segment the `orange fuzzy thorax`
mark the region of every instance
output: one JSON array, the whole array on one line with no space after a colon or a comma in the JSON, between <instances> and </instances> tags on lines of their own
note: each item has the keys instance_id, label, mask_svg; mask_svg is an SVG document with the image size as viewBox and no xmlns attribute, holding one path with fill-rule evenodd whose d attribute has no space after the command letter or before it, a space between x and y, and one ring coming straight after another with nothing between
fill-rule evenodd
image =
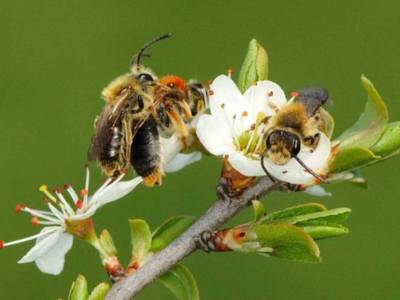
<instances>
[{"instance_id":1,"label":"orange fuzzy thorax","mask_svg":"<svg viewBox=\"0 0 400 300\"><path fill-rule=\"evenodd\" d=\"M174 87L180 90L185 93L186 91L186 84L184 80L181 77L173 75L168 75L163 77L158 81L161 83L170 87Z\"/></svg>"}]
</instances>

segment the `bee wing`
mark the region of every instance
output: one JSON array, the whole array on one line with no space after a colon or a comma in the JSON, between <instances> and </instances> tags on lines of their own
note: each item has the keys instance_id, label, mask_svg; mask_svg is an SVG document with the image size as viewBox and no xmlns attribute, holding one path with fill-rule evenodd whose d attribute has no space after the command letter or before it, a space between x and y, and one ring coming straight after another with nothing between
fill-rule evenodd
<instances>
[{"instance_id":1,"label":"bee wing","mask_svg":"<svg viewBox=\"0 0 400 300\"><path fill-rule=\"evenodd\" d=\"M109 150L109 144L112 138L113 130L115 126L119 127L122 121L123 115L126 105L126 103L129 97L129 93L125 92L117 99L116 104L112 105L106 104L102 112L99 117L95 121L95 129L91 139L91 143L89 147L87 158L90 161L94 160L101 159L104 154Z\"/></svg>"},{"instance_id":2,"label":"bee wing","mask_svg":"<svg viewBox=\"0 0 400 300\"><path fill-rule=\"evenodd\" d=\"M298 91L298 97L296 100L297 102L302 104L305 108L306 113L308 117L311 117L315 115L319 108L325 104L328 100L329 98L327 90L323 88L317 87L309 87Z\"/></svg>"},{"instance_id":3,"label":"bee wing","mask_svg":"<svg viewBox=\"0 0 400 300\"><path fill-rule=\"evenodd\" d=\"M112 112L113 108L109 105L106 105L103 110L99 117L95 120L95 129L91 139L91 143L89 147L87 158L90 161L100 159L104 152L108 144L112 134L112 130L111 130L115 123L116 119L112 117Z\"/></svg>"}]
</instances>

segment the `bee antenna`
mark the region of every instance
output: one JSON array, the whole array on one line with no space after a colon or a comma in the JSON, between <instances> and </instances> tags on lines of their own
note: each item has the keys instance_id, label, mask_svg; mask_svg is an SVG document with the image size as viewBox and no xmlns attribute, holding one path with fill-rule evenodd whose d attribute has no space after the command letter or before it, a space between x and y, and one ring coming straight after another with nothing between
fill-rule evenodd
<instances>
[{"instance_id":1,"label":"bee antenna","mask_svg":"<svg viewBox=\"0 0 400 300\"><path fill-rule=\"evenodd\" d=\"M329 183L326 180L316 173L303 162L299 157L295 156L293 157L306 171L307 172L313 176L321 182L324 183Z\"/></svg>"},{"instance_id":2,"label":"bee antenna","mask_svg":"<svg viewBox=\"0 0 400 300\"><path fill-rule=\"evenodd\" d=\"M146 56L148 57L150 55L144 53L145 50L154 44L164 39L172 37L172 35L171 33L167 33L153 39L148 42L141 48L137 54L133 56L132 61L132 65L139 66L141 57Z\"/></svg>"},{"instance_id":3,"label":"bee antenna","mask_svg":"<svg viewBox=\"0 0 400 300\"><path fill-rule=\"evenodd\" d=\"M266 175L267 175L272 182L276 182L276 179L274 178L273 177L268 171L266 168L264 160L265 159L265 155L262 155L261 160L261 166Z\"/></svg>"}]
</instances>

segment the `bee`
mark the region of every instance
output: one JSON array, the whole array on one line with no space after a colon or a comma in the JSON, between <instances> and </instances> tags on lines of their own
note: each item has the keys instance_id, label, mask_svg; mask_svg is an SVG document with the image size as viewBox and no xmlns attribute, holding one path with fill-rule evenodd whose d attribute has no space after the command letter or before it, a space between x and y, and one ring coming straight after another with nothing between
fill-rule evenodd
<instances>
[{"instance_id":1,"label":"bee","mask_svg":"<svg viewBox=\"0 0 400 300\"><path fill-rule=\"evenodd\" d=\"M287 105L277 112L275 116L271 118L269 122L271 122L265 135L265 150L264 154L261 158L261 165L267 175L273 180L272 176L268 172L263 161L267 157L274 163L278 165L285 165L289 160L293 158L309 173L322 182L326 181L311 169L297 156L301 149L302 145L306 146L314 150L318 145L320 138L320 132L327 132L326 113L321 107L328 102L329 96L326 89L318 87L309 87L293 93L294 99Z\"/></svg>"},{"instance_id":2,"label":"bee","mask_svg":"<svg viewBox=\"0 0 400 300\"><path fill-rule=\"evenodd\" d=\"M128 169L131 164L138 176L144 177L144 184L150 186L161 184L164 173L162 168L163 160L161 153L160 135L171 135L176 132L182 144L182 149L185 149L188 132L187 125L193 117L192 110L190 106L192 100L191 84L187 86L184 80L177 76L166 76L160 79L149 69L140 64L141 58L148 55L144 53L147 48L156 43L171 36L171 34L165 34L146 43L133 58L130 72L115 79L103 90L102 95L106 103L102 112L95 122L95 128L88 154L88 159L98 161L104 173L110 177L117 177Z\"/></svg>"}]
</instances>

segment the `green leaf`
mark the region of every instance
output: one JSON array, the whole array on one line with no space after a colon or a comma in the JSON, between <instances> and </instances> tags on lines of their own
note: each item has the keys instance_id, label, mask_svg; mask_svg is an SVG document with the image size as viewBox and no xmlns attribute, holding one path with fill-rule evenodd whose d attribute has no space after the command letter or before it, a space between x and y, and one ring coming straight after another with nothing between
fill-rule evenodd
<instances>
[{"instance_id":1,"label":"green leaf","mask_svg":"<svg viewBox=\"0 0 400 300\"><path fill-rule=\"evenodd\" d=\"M161 276L160 275L159 279L164 285L166 287L175 295L177 299L182 300L196 300L200 299L198 287L196 282L192 274L188 268L181 264L178 264Z\"/></svg>"},{"instance_id":2,"label":"green leaf","mask_svg":"<svg viewBox=\"0 0 400 300\"><path fill-rule=\"evenodd\" d=\"M394 122L388 124L379 140L369 149L374 153L383 157L391 155L400 152L400 122Z\"/></svg>"},{"instance_id":3,"label":"green leaf","mask_svg":"<svg viewBox=\"0 0 400 300\"><path fill-rule=\"evenodd\" d=\"M295 216L281 219L278 221L282 223L292 224L296 224L312 220L317 220L330 222L335 223L341 223L347 219L351 212L351 208L337 208L333 209L317 212L300 215Z\"/></svg>"},{"instance_id":4,"label":"green leaf","mask_svg":"<svg viewBox=\"0 0 400 300\"><path fill-rule=\"evenodd\" d=\"M152 238L151 251L156 252L160 250L165 247L174 240L180 235L188 228L192 225L195 220L195 217L182 215L183 216L179 216L173 217L167 220L159 227L153 232Z\"/></svg>"},{"instance_id":5,"label":"green leaf","mask_svg":"<svg viewBox=\"0 0 400 300\"><path fill-rule=\"evenodd\" d=\"M117 254L117 250L110 234L105 228L101 233L99 237L99 241L102 248L106 253L109 256L114 256Z\"/></svg>"},{"instance_id":6,"label":"green leaf","mask_svg":"<svg viewBox=\"0 0 400 300\"><path fill-rule=\"evenodd\" d=\"M297 261L310 262L320 262L320 252L318 246L311 237L302 229L290 224L255 224L250 227L248 236L252 236L252 233L255 233L256 237L255 241L259 242L262 248L272 248L273 252L268 252L268 255L280 258Z\"/></svg>"},{"instance_id":7,"label":"green leaf","mask_svg":"<svg viewBox=\"0 0 400 300\"><path fill-rule=\"evenodd\" d=\"M331 162L329 167L330 173L338 173L355 169L366 165L376 160L380 159L380 156L375 155L373 152L366 148L355 146L353 147L348 147L342 148L340 147L338 152Z\"/></svg>"},{"instance_id":8,"label":"green leaf","mask_svg":"<svg viewBox=\"0 0 400 300\"><path fill-rule=\"evenodd\" d=\"M361 79L362 84L368 95L368 100L364 111L356 123L352 127L348 129L337 139L341 141L340 147L344 148L350 146L357 146L363 148L368 148L374 144L380 137L388 121L388 110L383 100L371 82L362 74Z\"/></svg>"},{"instance_id":9,"label":"green leaf","mask_svg":"<svg viewBox=\"0 0 400 300\"><path fill-rule=\"evenodd\" d=\"M265 80L268 78L268 57L266 52L264 48L254 39L252 39L249 44L249 47L245 58L239 74L238 85L240 90L243 92L249 87L258 81Z\"/></svg>"},{"instance_id":10,"label":"green leaf","mask_svg":"<svg viewBox=\"0 0 400 300\"><path fill-rule=\"evenodd\" d=\"M77 279L73 282L69 295L68 300L86 300L88 296L88 286L86 278L82 275L78 275Z\"/></svg>"},{"instance_id":11,"label":"green leaf","mask_svg":"<svg viewBox=\"0 0 400 300\"><path fill-rule=\"evenodd\" d=\"M252 204L254 213L254 222L258 222L266 213L265 208L261 201L257 200L252 200Z\"/></svg>"},{"instance_id":12,"label":"green leaf","mask_svg":"<svg viewBox=\"0 0 400 300\"><path fill-rule=\"evenodd\" d=\"M101 283L95 287L92 291L88 298L88 300L104 300L110 288L110 285L107 283Z\"/></svg>"},{"instance_id":13,"label":"green leaf","mask_svg":"<svg viewBox=\"0 0 400 300\"><path fill-rule=\"evenodd\" d=\"M312 238L316 240L344 235L349 233L349 229L341 224L333 223L322 220L313 220L296 224L304 229Z\"/></svg>"},{"instance_id":14,"label":"green leaf","mask_svg":"<svg viewBox=\"0 0 400 300\"><path fill-rule=\"evenodd\" d=\"M129 222L131 233L132 254L132 258L133 258L140 262L144 259L146 255L149 251L151 247L152 238L150 229L148 225L145 220L139 219L130 219Z\"/></svg>"},{"instance_id":15,"label":"green leaf","mask_svg":"<svg viewBox=\"0 0 400 300\"><path fill-rule=\"evenodd\" d=\"M326 209L326 207L321 204L317 203L306 203L308 204L303 204L296 206L291 207L281 210L270 213L264 218L263 217L263 221L278 221L278 220L305 214L323 211L327 210Z\"/></svg>"}]
</instances>

